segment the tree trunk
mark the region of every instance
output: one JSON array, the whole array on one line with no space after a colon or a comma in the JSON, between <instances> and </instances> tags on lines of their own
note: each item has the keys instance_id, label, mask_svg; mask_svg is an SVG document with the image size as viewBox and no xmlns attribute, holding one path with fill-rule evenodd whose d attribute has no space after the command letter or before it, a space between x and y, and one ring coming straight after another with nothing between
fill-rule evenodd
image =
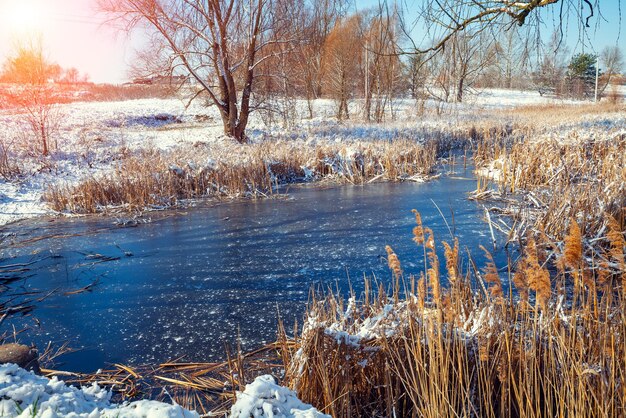
<instances>
[{"instance_id":1,"label":"tree trunk","mask_svg":"<svg viewBox=\"0 0 626 418\"><path fill-rule=\"evenodd\" d=\"M48 156L49 153L48 148L47 141L46 128L44 123L40 121L40 133L42 141L43 151L43 156Z\"/></svg>"},{"instance_id":2,"label":"tree trunk","mask_svg":"<svg viewBox=\"0 0 626 418\"><path fill-rule=\"evenodd\" d=\"M313 119L314 111L313 113L312 91L312 87L311 85L307 83L306 93L307 107L309 115L309 119Z\"/></svg>"},{"instance_id":3,"label":"tree trunk","mask_svg":"<svg viewBox=\"0 0 626 418\"><path fill-rule=\"evenodd\" d=\"M231 124L228 119L223 121L224 132L227 136L231 137L240 143L244 143L248 142L248 138L245 134L245 125L239 124Z\"/></svg>"},{"instance_id":4,"label":"tree trunk","mask_svg":"<svg viewBox=\"0 0 626 418\"><path fill-rule=\"evenodd\" d=\"M462 103L463 98L464 84L465 76L461 76L458 82L457 93L456 101L459 103Z\"/></svg>"}]
</instances>

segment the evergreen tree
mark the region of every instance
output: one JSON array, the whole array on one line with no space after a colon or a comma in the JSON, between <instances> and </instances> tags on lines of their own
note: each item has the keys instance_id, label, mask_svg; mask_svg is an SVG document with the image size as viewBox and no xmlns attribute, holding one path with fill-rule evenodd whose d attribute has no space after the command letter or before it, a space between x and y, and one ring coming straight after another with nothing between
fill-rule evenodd
<instances>
[{"instance_id":1,"label":"evergreen tree","mask_svg":"<svg viewBox=\"0 0 626 418\"><path fill-rule=\"evenodd\" d=\"M582 98L587 98L592 96L595 88L596 66L597 57L595 55L586 53L580 53L573 56L568 66L567 77L569 86L570 94L575 97Z\"/></svg>"}]
</instances>

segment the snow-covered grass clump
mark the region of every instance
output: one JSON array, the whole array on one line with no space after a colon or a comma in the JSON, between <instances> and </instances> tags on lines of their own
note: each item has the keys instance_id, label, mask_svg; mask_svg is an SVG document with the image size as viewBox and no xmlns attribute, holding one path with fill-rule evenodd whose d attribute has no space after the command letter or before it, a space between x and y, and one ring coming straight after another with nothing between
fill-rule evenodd
<instances>
[{"instance_id":1,"label":"snow-covered grass clump","mask_svg":"<svg viewBox=\"0 0 626 418\"><path fill-rule=\"evenodd\" d=\"M244 391L237 393L237 399L231 410L231 418L326 418L331 416L323 414L310 405L306 404L299 400L294 392L277 384L272 376L268 375L264 375L256 378L254 382L247 385Z\"/></svg>"},{"instance_id":2,"label":"snow-covered grass clump","mask_svg":"<svg viewBox=\"0 0 626 418\"><path fill-rule=\"evenodd\" d=\"M111 393L95 384L89 387L79 388L69 386L55 378L50 379L36 375L21 368L14 364L0 365L0 417L7 417L24 418L28 417L55 418L59 417L78 418L189 418L200 417L196 412L188 411L177 405L166 404L161 402L145 400L121 404L110 403Z\"/></svg>"}]
</instances>

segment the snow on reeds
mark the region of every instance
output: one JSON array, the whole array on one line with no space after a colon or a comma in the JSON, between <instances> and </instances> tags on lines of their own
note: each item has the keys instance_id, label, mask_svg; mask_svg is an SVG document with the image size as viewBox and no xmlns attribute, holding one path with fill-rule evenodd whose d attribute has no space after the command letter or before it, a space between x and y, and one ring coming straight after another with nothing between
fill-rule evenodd
<instances>
[{"instance_id":1,"label":"snow on reeds","mask_svg":"<svg viewBox=\"0 0 626 418\"><path fill-rule=\"evenodd\" d=\"M515 225L509 238L516 241L524 238L528 230L541 231L560 249L573 221L579 224L583 240L582 254L588 257L601 246L608 246L607 230L612 218L616 223L614 229L624 231L626 224L626 139L626 118L608 118L613 108L580 106L563 112L561 116L553 108L542 117L536 109L525 110L528 117L535 117L536 124L522 129L512 128L509 136L483 136L476 144L475 157L479 175L488 175L492 184L498 188L495 197L522 196L523 202L510 200L511 208L508 212L514 215ZM596 118L571 124L571 119L585 110L591 114L604 109L604 113L595 114ZM493 197L495 193L487 190L482 179L475 197ZM551 122L567 124L563 126L547 127Z\"/></svg>"},{"instance_id":2,"label":"snow on reeds","mask_svg":"<svg viewBox=\"0 0 626 418\"><path fill-rule=\"evenodd\" d=\"M368 283L360 300L354 294L346 301L331 293L312 299L303 328L294 343L283 334L283 359L286 369L285 382L298 393L300 399L335 417L371 416L468 417L551 417L562 416L593 417L622 415L626 407L626 324L624 278L623 235L613 232L612 249L589 260L580 256L581 237L573 226L564 248L555 250L557 259L565 259L564 268L554 269L539 249L549 245L544 235L529 237L519 262L509 268L518 295L503 294L501 280L491 257L484 269L473 268L461 274L453 246L446 244L446 273L438 270L436 256L429 256L424 271L415 276L401 271L395 253L388 247L389 265L393 276L402 275L400 285L388 290ZM608 258L622 266L621 271L590 268ZM417 243L428 252L436 245L431 236ZM437 284L445 273L452 278L450 288L442 289Z\"/></svg>"},{"instance_id":3,"label":"snow on reeds","mask_svg":"<svg viewBox=\"0 0 626 418\"><path fill-rule=\"evenodd\" d=\"M54 210L81 213L93 213L119 207L130 210L139 210L152 207L176 206L180 200L207 197L227 198L248 197L264 197L273 193L281 186L290 183L324 179L355 184L378 180L405 181L422 181L433 173L438 155L437 142L422 143L414 140L372 141L346 144L331 142L308 145L303 142L293 142L277 140L247 145L230 144L208 145L177 149L174 153L154 149L122 155L114 171L98 176L93 176L77 184L51 186L44 196Z\"/></svg>"}]
</instances>

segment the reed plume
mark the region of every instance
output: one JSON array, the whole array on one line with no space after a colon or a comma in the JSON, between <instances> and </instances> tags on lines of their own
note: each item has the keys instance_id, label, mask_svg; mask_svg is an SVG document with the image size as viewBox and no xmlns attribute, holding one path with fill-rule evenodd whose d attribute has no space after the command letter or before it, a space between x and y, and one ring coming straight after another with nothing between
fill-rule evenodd
<instances>
[{"instance_id":1,"label":"reed plume","mask_svg":"<svg viewBox=\"0 0 626 418\"><path fill-rule=\"evenodd\" d=\"M575 220L571 218L569 232L564 241L564 249L562 257L563 261L562 262L564 267L574 270L580 269L582 258L582 234L579 226Z\"/></svg>"},{"instance_id":2,"label":"reed plume","mask_svg":"<svg viewBox=\"0 0 626 418\"><path fill-rule=\"evenodd\" d=\"M489 285L489 291L492 297L499 298L503 296L502 284L494 261L492 255L484 246L480 245L479 248L483 250L487 259L487 264L483 269L485 282Z\"/></svg>"},{"instance_id":3,"label":"reed plume","mask_svg":"<svg viewBox=\"0 0 626 418\"><path fill-rule=\"evenodd\" d=\"M525 250L525 258L522 267L527 278L529 288L535 292L536 302L543 310L546 310L551 296L551 289L550 276L548 270L544 268L540 265L538 260L536 243L533 237L529 236Z\"/></svg>"},{"instance_id":4,"label":"reed plume","mask_svg":"<svg viewBox=\"0 0 626 418\"><path fill-rule=\"evenodd\" d=\"M459 248L458 239L455 238L454 243L454 247L451 247L447 242L443 241L442 243L444 247L444 254L446 261L446 269L448 274L448 278L449 282L453 285L457 282L458 276L458 264L459 266L458 258Z\"/></svg>"},{"instance_id":5,"label":"reed plume","mask_svg":"<svg viewBox=\"0 0 626 418\"><path fill-rule=\"evenodd\" d=\"M519 267L515 273L512 280L514 285L518 292L521 301L528 302L529 294L529 287L528 278L523 267Z\"/></svg>"},{"instance_id":6,"label":"reed plume","mask_svg":"<svg viewBox=\"0 0 626 418\"><path fill-rule=\"evenodd\" d=\"M420 274L420 279L418 280L417 291L417 296L418 308L422 311L423 311L425 307L426 293L426 287L425 280L423 272L421 273Z\"/></svg>"},{"instance_id":7,"label":"reed plume","mask_svg":"<svg viewBox=\"0 0 626 418\"><path fill-rule=\"evenodd\" d=\"M609 256L617 266L617 270L621 272L621 281L622 289L626 289L626 265L624 249L626 248L626 240L624 236L624 232L621 228L617 220L611 215L607 214L607 228L608 226L607 238L609 242Z\"/></svg>"},{"instance_id":8,"label":"reed plume","mask_svg":"<svg viewBox=\"0 0 626 418\"><path fill-rule=\"evenodd\" d=\"M431 228L426 227L425 229L424 227L424 232L427 236L426 240L425 241L425 248L432 251L435 251L435 245L434 234Z\"/></svg>"},{"instance_id":9,"label":"reed plume","mask_svg":"<svg viewBox=\"0 0 626 418\"><path fill-rule=\"evenodd\" d=\"M389 268L393 273L396 279L402 276L402 271L399 259L395 253L388 244L385 248L388 256L387 259Z\"/></svg>"},{"instance_id":10,"label":"reed plume","mask_svg":"<svg viewBox=\"0 0 626 418\"><path fill-rule=\"evenodd\" d=\"M433 298L437 306L441 306L441 289L440 278L439 261L436 252L434 236L433 230L427 227L423 229L427 237L424 247L428 251L427 255L430 266L427 270L428 283L433 295Z\"/></svg>"},{"instance_id":11,"label":"reed plume","mask_svg":"<svg viewBox=\"0 0 626 418\"><path fill-rule=\"evenodd\" d=\"M415 215L415 219L416 225L413 229L413 240L416 244L420 245L424 243L425 239L424 229L423 226L420 213L415 209L412 209L412 213Z\"/></svg>"}]
</instances>

